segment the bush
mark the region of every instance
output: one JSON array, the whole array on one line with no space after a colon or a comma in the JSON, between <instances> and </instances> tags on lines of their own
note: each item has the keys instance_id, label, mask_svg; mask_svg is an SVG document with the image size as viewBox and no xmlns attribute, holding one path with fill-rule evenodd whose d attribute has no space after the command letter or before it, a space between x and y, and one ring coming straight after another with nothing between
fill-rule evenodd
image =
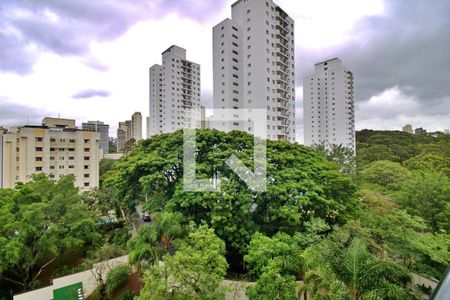
<instances>
[{"instance_id":1,"label":"bush","mask_svg":"<svg viewBox=\"0 0 450 300\"><path fill-rule=\"evenodd\" d=\"M110 270L108 272L106 278L106 292L109 297L111 297L115 291L116 291L126 283L131 273L131 266L127 264L122 264L114 267Z\"/></svg>"},{"instance_id":2,"label":"bush","mask_svg":"<svg viewBox=\"0 0 450 300\"><path fill-rule=\"evenodd\" d=\"M133 300L134 298L137 294L131 291L127 290L120 296L119 300Z\"/></svg>"}]
</instances>

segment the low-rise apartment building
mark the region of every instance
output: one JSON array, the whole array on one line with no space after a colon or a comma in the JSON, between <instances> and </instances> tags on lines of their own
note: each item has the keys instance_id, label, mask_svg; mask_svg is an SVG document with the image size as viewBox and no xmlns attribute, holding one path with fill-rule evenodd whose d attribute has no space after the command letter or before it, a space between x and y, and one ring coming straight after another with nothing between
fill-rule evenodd
<instances>
[{"instance_id":1,"label":"low-rise apartment building","mask_svg":"<svg viewBox=\"0 0 450 300\"><path fill-rule=\"evenodd\" d=\"M52 118L45 118L40 126L24 126L11 128L8 132L0 132L0 188L13 188L19 182L27 182L32 174L43 173L47 174L50 178L57 179L65 175L73 175L75 179L75 185L83 190L98 187L99 183L99 162L101 158L100 143L100 133L92 131L78 129L75 125L75 120Z\"/></svg>"}]
</instances>

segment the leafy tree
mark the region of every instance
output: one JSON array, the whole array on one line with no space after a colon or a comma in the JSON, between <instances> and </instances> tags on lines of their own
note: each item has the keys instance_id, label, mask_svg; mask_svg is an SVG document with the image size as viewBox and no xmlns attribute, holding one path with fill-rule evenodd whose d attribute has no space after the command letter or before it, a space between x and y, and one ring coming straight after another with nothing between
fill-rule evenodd
<instances>
[{"instance_id":1,"label":"leafy tree","mask_svg":"<svg viewBox=\"0 0 450 300\"><path fill-rule=\"evenodd\" d=\"M398 156L387 146L382 144L380 145L374 145L365 147L357 151L357 164L358 168L364 167L366 165L376 161L383 160L388 160L394 162L399 162L400 160ZM356 149L359 149L358 144Z\"/></svg>"},{"instance_id":2,"label":"leafy tree","mask_svg":"<svg viewBox=\"0 0 450 300\"><path fill-rule=\"evenodd\" d=\"M246 266L250 273L259 277L263 271L265 267L271 266L272 271L276 269L278 271L284 274L288 274L295 275L301 269L301 248L297 245L292 237L284 233L278 233L271 238L265 236L260 233L256 233L253 237L248 247L248 251L244 258L244 259L248 266Z\"/></svg>"},{"instance_id":3,"label":"leafy tree","mask_svg":"<svg viewBox=\"0 0 450 300\"><path fill-rule=\"evenodd\" d=\"M356 171L356 165L355 154L353 149L345 147L341 144L337 145L338 144L333 144L319 143L321 144L316 144L311 147L313 150L319 153L324 156L329 160L337 164L339 167L340 172L349 176L354 176Z\"/></svg>"},{"instance_id":4,"label":"leafy tree","mask_svg":"<svg viewBox=\"0 0 450 300\"><path fill-rule=\"evenodd\" d=\"M109 142L109 153L117 153L117 140L115 139L110 139Z\"/></svg>"},{"instance_id":5,"label":"leafy tree","mask_svg":"<svg viewBox=\"0 0 450 300\"><path fill-rule=\"evenodd\" d=\"M370 238L373 239L372 248L382 256L386 254L393 259L395 259L409 269L419 273L424 273L439 278L443 273L450 262L450 236L431 234L422 218L410 215L399 207L392 199L379 193L368 190L363 190L361 200L364 208L360 217L361 223L370 233Z\"/></svg>"},{"instance_id":6,"label":"leafy tree","mask_svg":"<svg viewBox=\"0 0 450 300\"><path fill-rule=\"evenodd\" d=\"M322 219L318 218L315 218L310 220L304 224L304 228L300 231L295 233L293 237L296 244L302 249L312 246L320 242L331 230L330 226Z\"/></svg>"},{"instance_id":7,"label":"leafy tree","mask_svg":"<svg viewBox=\"0 0 450 300\"><path fill-rule=\"evenodd\" d=\"M101 159L99 165L99 173L100 181L99 179L100 187L104 187L104 182L108 177L113 176L114 173L116 169L117 160L109 159Z\"/></svg>"},{"instance_id":8,"label":"leafy tree","mask_svg":"<svg viewBox=\"0 0 450 300\"><path fill-rule=\"evenodd\" d=\"M379 160L372 163L366 168L361 172L361 177L367 182L378 185L389 191L396 191L400 190L402 186L409 176L409 171L398 163L383 160Z\"/></svg>"},{"instance_id":9,"label":"leafy tree","mask_svg":"<svg viewBox=\"0 0 450 300\"><path fill-rule=\"evenodd\" d=\"M224 295L220 285L225 276L228 265L224 257L225 251L225 243L215 235L213 230L203 226L194 232L190 233L188 238L180 242L177 248L176 253L172 256L168 254L164 256L163 264L151 267L144 280L144 286L138 299L223 299Z\"/></svg>"},{"instance_id":10,"label":"leafy tree","mask_svg":"<svg viewBox=\"0 0 450 300\"><path fill-rule=\"evenodd\" d=\"M297 299L296 291L297 285L295 278L295 276L283 274L280 269L275 266L271 264L262 269L262 273L258 280L256 281L255 285L249 286L246 291L247 296L250 300L254 300L258 299L267 300L277 299L280 300L293 300Z\"/></svg>"},{"instance_id":11,"label":"leafy tree","mask_svg":"<svg viewBox=\"0 0 450 300\"><path fill-rule=\"evenodd\" d=\"M172 243L174 239L184 237L186 233L186 228L182 225L183 221L183 216L178 213L162 212L153 214L153 222L148 226L142 226L139 231L137 236L131 239L128 243L128 247L130 251L129 256L129 260L131 264L136 266L140 270L157 262L162 255L168 252L173 252L173 248Z\"/></svg>"},{"instance_id":12,"label":"leafy tree","mask_svg":"<svg viewBox=\"0 0 450 300\"><path fill-rule=\"evenodd\" d=\"M43 175L35 175L29 183L18 185L15 190L0 191L0 256L4 259L0 260L0 278L7 281L15 287L24 290L30 287L38 278L42 271L68 249L75 246L80 247L94 243L100 238L92 214L82 202L78 190L73 184L74 178L70 176L63 177L56 182L49 179Z\"/></svg>"},{"instance_id":13,"label":"leafy tree","mask_svg":"<svg viewBox=\"0 0 450 300\"><path fill-rule=\"evenodd\" d=\"M128 211L133 211L137 199L150 198L148 208L152 211L161 210L179 212L197 224L207 224L214 229L217 235L224 240L230 253L244 253L247 245L254 233L258 231L270 236L279 231L294 233L312 218L321 218L331 225L347 220L356 205L355 188L352 180L338 172L336 165L330 163L308 148L287 142L267 141L267 191L263 193L252 192L246 185L225 163L232 153L237 156L251 169L253 165L253 136L237 131L226 133L214 130L197 130L196 153L197 178L212 178L222 183L219 191L205 193L195 192L185 192L183 188L183 136L182 131L169 134L161 134L139 143L118 164L115 176L106 180L105 184L113 188L117 199L121 199Z\"/></svg>"},{"instance_id":14,"label":"leafy tree","mask_svg":"<svg viewBox=\"0 0 450 300\"><path fill-rule=\"evenodd\" d=\"M310 267L310 271L306 272L304 287L301 289L309 292L314 300L323 297L323 294L330 295L343 295L347 294L349 299L415 299L415 296L404 287L411 281L409 272L391 261L378 258L369 252L363 239L355 238L348 245L336 243L334 239L329 239L309 249L306 256L307 260L306 262ZM330 299L342 299L334 296ZM347 291L343 287L345 286Z\"/></svg>"},{"instance_id":15,"label":"leafy tree","mask_svg":"<svg viewBox=\"0 0 450 300\"><path fill-rule=\"evenodd\" d=\"M124 152L126 153L130 151L136 143L136 140L133 138L132 138L127 141L126 140Z\"/></svg>"},{"instance_id":16,"label":"leafy tree","mask_svg":"<svg viewBox=\"0 0 450 300\"><path fill-rule=\"evenodd\" d=\"M87 205L90 210L94 211L96 215L103 216L108 216L110 211L114 211L118 217L119 216L122 215L122 211L117 200L114 198L110 189L104 188L96 188L91 190L83 192L82 195L82 201Z\"/></svg>"},{"instance_id":17,"label":"leafy tree","mask_svg":"<svg viewBox=\"0 0 450 300\"><path fill-rule=\"evenodd\" d=\"M419 170L428 171L439 171L443 173L450 178L450 154L447 157L436 154L427 153L423 153L404 162L404 164L408 169L412 170L421 171ZM450 152L450 146L448 150Z\"/></svg>"},{"instance_id":18,"label":"leafy tree","mask_svg":"<svg viewBox=\"0 0 450 300\"><path fill-rule=\"evenodd\" d=\"M411 179L404 184L399 200L402 206L406 208L408 212L423 217L435 233L441 230L450 233L450 181L446 176L439 172L433 171L415 172Z\"/></svg>"}]
</instances>

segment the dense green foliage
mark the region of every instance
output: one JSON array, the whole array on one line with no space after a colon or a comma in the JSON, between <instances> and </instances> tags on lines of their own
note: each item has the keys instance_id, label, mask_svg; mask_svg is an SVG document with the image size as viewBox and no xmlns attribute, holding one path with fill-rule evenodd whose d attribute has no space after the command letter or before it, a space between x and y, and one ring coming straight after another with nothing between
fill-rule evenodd
<instances>
[{"instance_id":1,"label":"dense green foliage","mask_svg":"<svg viewBox=\"0 0 450 300\"><path fill-rule=\"evenodd\" d=\"M301 290L308 292L311 296L319 298L325 294L333 295L332 299L350 299L354 300L361 299L415 299L414 295L408 292L404 287L412 281L408 270L389 260L380 258L369 252L365 241L357 237L352 237L351 232L345 230L337 230L321 243L308 249L303 255L305 259L306 272L304 278L304 282Z\"/></svg>"},{"instance_id":2,"label":"dense green foliage","mask_svg":"<svg viewBox=\"0 0 450 300\"><path fill-rule=\"evenodd\" d=\"M410 175L409 171L399 163L388 161L383 160L379 160L371 163L364 169L362 170L360 175L362 180L372 184L377 185L381 188L386 191L396 191L400 190L403 185Z\"/></svg>"},{"instance_id":3,"label":"dense green foliage","mask_svg":"<svg viewBox=\"0 0 450 300\"><path fill-rule=\"evenodd\" d=\"M179 212L197 224L207 223L226 244L230 251L244 253L247 245L254 233L258 231L271 235L279 231L293 233L304 227L305 223L314 218L321 218L331 225L344 221L349 217L355 201L355 187L351 180L337 171L338 167L307 148L296 144L267 141L267 191L263 193L252 192L224 162L232 153L242 160L248 167L252 169L253 145L253 137L245 133L236 131L225 133L214 130L199 130L197 134L197 146L196 165L198 178L220 178L222 187L218 192L201 193L183 191L183 135L181 131L170 134L162 134L141 142L117 165L117 172L105 181L106 185L114 188L117 199L122 199L124 207L133 210L137 200L147 197L151 200L146 204L146 208L152 211L166 211Z\"/></svg>"},{"instance_id":4,"label":"dense green foliage","mask_svg":"<svg viewBox=\"0 0 450 300\"><path fill-rule=\"evenodd\" d=\"M365 129L356 133L357 151L357 165L360 170L370 163L379 160L387 160L403 164L411 169L417 169L418 166L431 165L438 166L445 174L450 175L448 171L450 167L450 135L441 133L422 135L416 135L398 131L378 131Z\"/></svg>"},{"instance_id":5,"label":"dense green foliage","mask_svg":"<svg viewBox=\"0 0 450 300\"><path fill-rule=\"evenodd\" d=\"M53 262L68 249L74 247L80 247L97 242L100 237L92 214L82 200L77 188L73 185L73 177L67 176L55 182L42 175L36 175L28 184L20 184L13 190L0 190L0 258L0 281L25 290L35 283L41 272Z\"/></svg>"},{"instance_id":6,"label":"dense green foliage","mask_svg":"<svg viewBox=\"0 0 450 300\"><path fill-rule=\"evenodd\" d=\"M106 294L110 297L121 287L127 282L132 270L130 266L130 265L125 264L121 264L116 266L115 266L109 270L106 276L106 284L105 286L106 290Z\"/></svg>"},{"instance_id":7,"label":"dense green foliage","mask_svg":"<svg viewBox=\"0 0 450 300\"><path fill-rule=\"evenodd\" d=\"M450 233L450 180L442 173L434 171L415 172L411 179L406 182L402 188L402 192L399 197L399 202L406 210L412 214L420 216L425 219L431 229L435 232L441 231Z\"/></svg>"},{"instance_id":8,"label":"dense green foliage","mask_svg":"<svg viewBox=\"0 0 450 300\"><path fill-rule=\"evenodd\" d=\"M400 299L415 298L418 294L411 282L409 271L440 277L449 262L448 207L448 166L450 143L447 135L418 136L397 132L362 131L358 133L357 166L350 150L335 145L330 148L317 145L312 150L294 143L267 141L267 191L262 193L253 192L223 163L233 153L251 169L253 162L253 137L241 132L224 133L213 130L199 130L196 136L196 177L221 180L221 191L207 193L187 192L183 191L183 136L181 131L170 134L162 134L137 144L115 167L105 180L105 186L113 191L121 206L130 214L138 201L144 202L145 209L167 215L172 221L174 213L185 216L173 224L186 229L204 224L210 227L225 242L229 263L236 269L236 261L244 261L243 269L256 279L256 283L247 289L247 295L252 299L293 299L304 292L318 299L326 294L337 299ZM163 238L152 225L130 243L130 260L143 270L153 265L158 258L169 261L180 251L164 244L171 238ZM173 276L167 268L150 267L147 281ZM180 233L176 238L190 240ZM305 281L300 287L297 283L298 279ZM357 185L346 174L356 179ZM169 228L171 221L162 227ZM162 286L152 286L157 290Z\"/></svg>"},{"instance_id":9,"label":"dense green foliage","mask_svg":"<svg viewBox=\"0 0 450 300\"><path fill-rule=\"evenodd\" d=\"M162 212L153 214L153 222L148 226L143 226L141 227L137 236L129 240L128 244L129 254L129 262L136 267L140 271L149 265L156 263L161 257L169 252L173 252L173 241L178 238L186 237L186 229L183 225L184 219L181 214L178 213Z\"/></svg>"},{"instance_id":10,"label":"dense green foliage","mask_svg":"<svg viewBox=\"0 0 450 300\"><path fill-rule=\"evenodd\" d=\"M219 287L226 273L228 266L224 256L225 252L225 243L215 235L213 230L203 226L193 232L190 233L187 239L179 240L176 247L176 251L174 255L165 255L163 259L163 263L151 266L144 280L145 284L138 299L223 299L223 290Z\"/></svg>"},{"instance_id":11,"label":"dense green foliage","mask_svg":"<svg viewBox=\"0 0 450 300\"><path fill-rule=\"evenodd\" d=\"M119 162L102 161L101 189L80 196L70 176L55 182L41 176L13 190L0 190L0 255L5 258L0 262L0 282L12 282L23 288L28 288L52 260L73 245L82 247L97 243L99 237L93 214L105 216L113 210L131 224L135 216L135 207L139 202L145 211L151 212L153 222L141 227L137 235L127 242L127 235L112 225L105 245L96 249L85 262L89 264L123 254L125 243L128 249L129 261L144 277L145 284L138 299L224 299L221 283L228 271L234 275L238 272L255 281L245 292L250 299L372 299L415 299L421 297L420 292L412 281L412 272L440 279L450 262L450 136L441 134L415 135L405 133L365 130L358 132L356 157L352 156L353 152L339 145L306 147L286 142L267 141L267 192L253 192L224 162L234 153L249 169L253 168L253 136L237 131L225 133L214 130L198 130L196 142L196 177L222 183L219 191L207 192L188 192L183 190L183 133L161 134L135 144ZM118 272L105 280L98 273L99 295L107 297L108 280L118 282L130 272Z\"/></svg>"}]
</instances>

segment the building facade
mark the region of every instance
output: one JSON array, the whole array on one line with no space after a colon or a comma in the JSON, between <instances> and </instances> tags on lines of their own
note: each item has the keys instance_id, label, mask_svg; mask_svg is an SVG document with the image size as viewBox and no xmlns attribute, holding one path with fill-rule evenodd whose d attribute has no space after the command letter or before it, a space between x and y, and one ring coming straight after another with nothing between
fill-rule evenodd
<instances>
[{"instance_id":1,"label":"building facade","mask_svg":"<svg viewBox=\"0 0 450 300\"><path fill-rule=\"evenodd\" d=\"M123 122L119 122L117 132L117 152L121 153L125 151L127 145L130 141L137 142L142 140L142 116L140 112L136 112L132 115L131 120L127 120Z\"/></svg>"},{"instance_id":2,"label":"building facade","mask_svg":"<svg viewBox=\"0 0 450 300\"><path fill-rule=\"evenodd\" d=\"M427 133L426 129L425 129L421 127L420 128L416 128L414 131L415 134L418 135L425 135Z\"/></svg>"},{"instance_id":3,"label":"building facade","mask_svg":"<svg viewBox=\"0 0 450 300\"><path fill-rule=\"evenodd\" d=\"M315 73L304 78L303 85L304 134L304 139L305 145L322 144L328 145L333 144L342 145L355 151L355 119L353 85L353 74L343 66L341 61L338 57L315 64Z\"/></svg>"},{"instance_id":4,"label":"building facade","mask_svg":"<svg viewBox=\"0 0 450 300\"><path fill-rule=\"evenodd\" d=\"M131 124L131 138L135 140L136 142L142 140L143 135L142 134L142 116L140 112L136 112L132 115Z\"/></svg>"},{"instance_id":5,"label":"building facade","mask_svg":"<svg viewBox=\"0 0 450 300\"><path fill-rule=\"evenodd\" d=\"M173 132L181 128L192 127L193 116L197 119L200 117L192 115L199 113L200 107L200 65L196 63L186 60L186 50L180 47L173 45L162 53L162 65L154 64L149 71L149 116L147 119L147 138L157 134Z\"/></svg>"},{"instance_id":6,"label":"building facade","mask_svg":"<svg viewBox=\"0 0 450 300\"><path fill-rule=\"evenodd\" d=\"M214 109L250 109L255 108L267 110L267 139L295 141L295 70L294 21L283 9L270 0L239 0L232 5L232 18L224 20L213 28L213 95ZM225 131L234 130L240 130L252 133L254 129L251 122L236 120L226 122L210 124L215 128Z\"/></svg>"},{"instance_id":7,"label":"building facade","mask_svg":"<svg viewBox=\"0 0 450 300\"><path fill-rule=\"evenodd\" d=\"M125 150L127 141L131 138L131 133L130 124L131 122L126 121L124 122L119 122L119 125L117 131L117 152L122 152Z\"/></svg>"},{"instance_id":8,"label":"building facade","mask_svg":"<svg viewBox=\"0 0 450 300\"><path fill-rule=\"evenodd\" d=\"M407 124L401 128L403 129L402 130L403 132L412 133L414 132L411 124Z\"/></svg>"},{"instance_id":9,"label":"building facade","mask_svg":"<svg viewBox=\"0 0 450 300\"><path fill-rule=\"evenodd\" d=\"M101 158L100 141L100 132L80 130L75 127L75 120L45 118L40 126L25 126L13 128L0 136L1 146L1 188L13 188L19 182L27 182L32 174L44 173L56 180L65 175L73 175L75 179L75 185L83 190L98 187L99 183L99 162Z\"/></svg>"},{"instance_id":10,"label":"building facade","mask_svg":"<svg viewBox=\"0 0 450 300\"><path fill-rule=\"evenodd\" d=\"M406 125L402 127L402 131L405 132L410 133L414 133L413 128L411 124L406 124Z\"/></svg>"},{"instance_id":11,"label":"building facade","mask_svg":"<svg viewBox=\"0 0 450 300\"><path fill-rule=\"evenodd\" d=\"M110 139L109 134L109 126L108 124L104 124L104 122L98 121L89 121L86 123L82 123L82 129L85 130L100 132L100 148L103 152L103 154L108 154L109 152L109 143Z\"/></svg>"}]
</instances>

